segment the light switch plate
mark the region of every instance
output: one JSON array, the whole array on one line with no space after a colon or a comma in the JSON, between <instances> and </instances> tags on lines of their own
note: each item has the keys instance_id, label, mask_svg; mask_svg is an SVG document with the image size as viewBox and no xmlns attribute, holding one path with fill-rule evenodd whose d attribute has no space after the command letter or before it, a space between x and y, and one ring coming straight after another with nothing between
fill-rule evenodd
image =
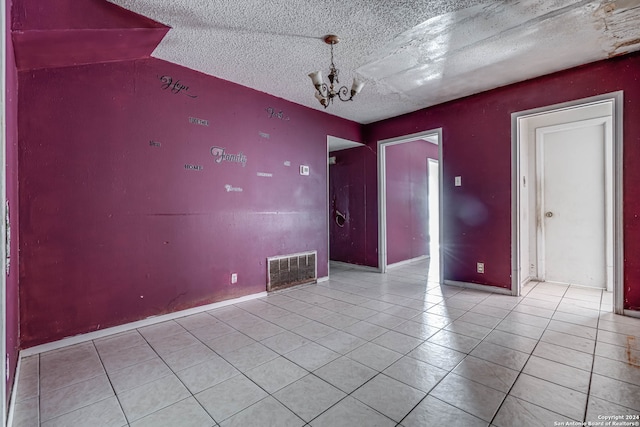
<instances>
[{"instance_id":1,"label":"light switch plate","mask_svg":"<svg viewBox=\"0 0 640 427\"><path fill-rule=\"evenodd\" d=\"M461 176L456 176L454 180L455 187L456 186L461 186Z\"/></svg>"}]
</instances>

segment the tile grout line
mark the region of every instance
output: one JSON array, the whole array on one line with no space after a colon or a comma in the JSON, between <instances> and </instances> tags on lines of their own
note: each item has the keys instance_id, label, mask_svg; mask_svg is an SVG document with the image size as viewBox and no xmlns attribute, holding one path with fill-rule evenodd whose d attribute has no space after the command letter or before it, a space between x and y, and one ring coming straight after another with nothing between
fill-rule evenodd
<instances>
[{"instance_id":1,"label":"tile grout line","mask_svg":"<svg viewBox=\"0 0 640 427\"><path fill-rule=\"evenodd\" d=\"M598 312L598 317L596 323L596 335L594 341L593 356L591 366L591 371L589 377L589 381L587 389L587 399L585 407L582 421L585 422L587 417L589 404L591 400L591 387L593 379L596 354L597 340L599 332L600 318L601 310L599 308ZM600 297L599 307L600 308L602 304L603 295L602 291Z\"/></svg>"},{"instance_id":2,"label":"tile grout line","mask_svg":"<svg viewBox=\"0 0 640 427\"><path fill-rule=\"evenodd\" d=\"M541 342L542 337L553 317L553 316L548 320L547 325L540 336L536 341L535 346L529 354L526 360L515 379L511 385L505 396L495 412L489 424L493 425L508 396L511 396L515 399L515 398L519 398L510 394L524 370L540 342ZM563 292L562 296L557 304L553 314L555 314L557 308L566 294L568 288ZM522 399L522 400L527 402L538 407L540 407L548 411L556 413L556 412L538 405L532 402ZM540 282L527 293L527 295L534 289L538 286ZM512 313L513 309L509 312Z\"/></svg>"},{"instance_id":3,"label":"tile grout line","mask_svg":"<svg viewBox=\"0 0 640 427\"><path fill-rule=\"evenodd\" d=\"M130 422L126 413L123 407L119 397L115 390L110 377L107 371L101 356L95 344L94 340L90 340L91 344L96 353L101 364L110 386L118 403L120 409L123 415L128 426Z\"/></svg>"}]
</instances>

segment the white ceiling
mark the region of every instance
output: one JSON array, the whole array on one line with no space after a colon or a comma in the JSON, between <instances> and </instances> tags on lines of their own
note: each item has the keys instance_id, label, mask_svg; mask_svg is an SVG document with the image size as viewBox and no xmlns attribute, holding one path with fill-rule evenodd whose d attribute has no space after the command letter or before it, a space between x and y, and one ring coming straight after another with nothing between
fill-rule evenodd
<instances>
[{"instance_id":1,"label":"white ceiling","mask_svg":"<svg viewBox=\"0 0 640 427\"><path fill-rule=\"evenodd\" d=\"M353 102L338 102L328 107L328 113L363 123L369 123L508 84L640 49L640 0L595 1L583 0L528 0L483 2L475 0L207 0L109 0L126 8L168 25L172 28L152 56L317 109L323 109L313 95L314 89L307 74L320 69L328 75L330 51L322 38L327 34L337 34L342 41L335 46L335 64L341 71L341 84L350 87L352 79L356 74L364 78L367 84Z\"/></svg>"}]
</instances>

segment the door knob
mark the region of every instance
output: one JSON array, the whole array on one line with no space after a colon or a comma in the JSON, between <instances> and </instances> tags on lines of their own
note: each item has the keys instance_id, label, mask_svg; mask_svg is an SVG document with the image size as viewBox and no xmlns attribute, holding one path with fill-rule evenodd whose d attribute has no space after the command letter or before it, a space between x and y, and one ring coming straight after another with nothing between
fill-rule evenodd
<instances>
[{"instance_id":1,"label":"door knob","mask_svg":"<svg viewBox=\"0 0 640 427\"><path fill-rule=\"evenodd\" d=\"M549 211L550 212L546 212L545 215L546 217L551 218L553 215L553 213Z\"/></svg>"}]
</instances>

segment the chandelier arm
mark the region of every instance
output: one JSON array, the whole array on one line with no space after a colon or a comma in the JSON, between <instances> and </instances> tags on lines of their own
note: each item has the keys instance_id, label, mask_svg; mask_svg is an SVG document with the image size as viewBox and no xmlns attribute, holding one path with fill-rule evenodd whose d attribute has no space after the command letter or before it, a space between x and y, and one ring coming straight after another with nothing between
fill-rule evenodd
<instances>
[{"instance_id":1,"label":"chandelier arm","mask_svg":"<svg viewBox=\"0 0 640 427\"><path fill-rule=\"evenodd\" d=\"M323 83L317 87L317 92L323 97L327 98L330 91L330 90L329 86L325 83Z\"/></svg>"},{"instance_id":2,"label":"chandelier arm","mask_svg":"<svg viewBox=\"0 0 640 427\"><path fill-rule=\"evenodd\" d=\"M349 90L346 86L341 86L337 92L338 98L342 101L351 101L353 97L350 95L350 91Z\"/></svg>"}]
</instances>

